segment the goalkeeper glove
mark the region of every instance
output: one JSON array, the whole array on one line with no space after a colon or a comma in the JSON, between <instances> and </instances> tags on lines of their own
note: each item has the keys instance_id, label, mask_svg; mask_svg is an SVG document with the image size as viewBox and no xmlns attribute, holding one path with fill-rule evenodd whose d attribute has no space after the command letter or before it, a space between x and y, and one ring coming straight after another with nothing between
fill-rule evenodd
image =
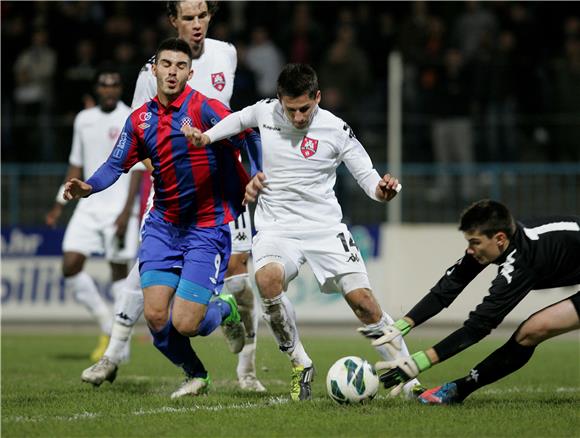
<instances>
[{"instance_id":1,"label":"goalkeeper glove","mask_svg":"<svg viewBox=\"0 0 580 438\"><path fill-rule=\"evenodd\" d=\"M395 387L390 393L391 397L399 394L406 382L415 378L422 372L430 368L432 365L430 360L424 351L420 351L411 356L399 358L392 361L383 361L375 363L375 367L380 376L380 380L383 384L385 388ZM383 370L385 372L380 374Z\"/></svg>"},{"instance_id":2,"label":"goalkeeper glove","mask_svg":"<svg viewBox=\"0 0 580 438\"><path fill-rule=\"evenodd\" d=\"M358 331L368 338L373 339L372 344L374 346L379 346L389 344L397 351L401 352L402 342L402 336L405 336L412 328L410 324L404 319L400 319L393 324L377 329L369 329L365 327L359 328Z\"/></svg>"}]
</instances>

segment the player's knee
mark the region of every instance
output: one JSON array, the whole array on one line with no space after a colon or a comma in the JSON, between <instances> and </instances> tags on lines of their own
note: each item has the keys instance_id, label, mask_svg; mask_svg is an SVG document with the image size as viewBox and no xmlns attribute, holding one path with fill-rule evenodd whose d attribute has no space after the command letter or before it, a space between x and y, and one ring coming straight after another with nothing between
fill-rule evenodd
<instances>
[{"instance_id":1,"label":"player's knee","mask_svg":"<svg viewBox=\"0 0 580 438\"><path fill-rule=\"evenodd\" d=\"M526 320L518 329L515 336L515 340L521 345L526 346L533 346L537 345L549 337L551 332L550 322L547 318L543 318L540 314L535 314Z\"/></svg>"},{"instance_id":2,"label":"player's knee","mask_svg":"<svg viewBox=\"0 0 580 438\"><path fill-rule=\"evenodd\" d=\"M155 331L159 331L163 329L167 325L168 319L168 315L166 311L160 309L150 308L146 307L144 311L144 316L146 320L149 327Z\"/></svg>"},{"instance_id":3,"label":"player's knee","mask_svg":"<svg viewBox=\"0 0 580 438\"><path fill-rule=\"evenodd\" d=\"M82 271L82 266L77 263L72 263L68 262L65 260L62 265L62 273L64 278L72 277L78 274Z\"/></svg>"},{"instance_id":4,"label":"player's knee","mask_svg":"<svg viewBox=\"0 0 580 438\"><path fill-rule=\"evenodd\" d=\"M248 271L247 264L249 257L249 253L237 253L231 254L228 265L226 273L226 277L228 277L242 274L246 274Z\"/></svg>"},{"instance_id":5,"label":"player's knee","mask_svg":"<svg viewBox=\"0 0 580 438\"><path fill-rule=\"evenodd\" d=\"M65 278L74 276L81 272L83 268L84 264L85 258L82 254L73 252L65 252L63 257L62 266L62 273Z\"/></svg>"},{"instance_id":6,"label":"player's knee","mask_svg":"<svg viewBox=\"0 0 580 438\"><path fill-rule=\"evenodd\" d=\"M262 297L271 298L279 295L283 291L284 273L283 268L282 268L276 264L269 264L259 269L256 273L256 283Z\"/></svg>"},{"instance_id":7,"label":"player's knee","mask_svg":"<svg viewBox=\"0 0 580 438\"><path fill-rule=\"evenodd\" d=\"M195 320L172 320L173 324L176 330L183 336L192 337L197 335L201 321Z\"/></svg>"}]
</instances>

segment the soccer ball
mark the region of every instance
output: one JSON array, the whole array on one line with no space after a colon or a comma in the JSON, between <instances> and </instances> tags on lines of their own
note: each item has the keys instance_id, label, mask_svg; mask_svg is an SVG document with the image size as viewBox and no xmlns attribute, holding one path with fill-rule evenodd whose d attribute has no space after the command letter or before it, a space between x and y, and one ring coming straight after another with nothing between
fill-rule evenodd
<instances>
[{"instance_id":1,"label":"soccer ball","mask_svg":"<svg viewBox=\"0 0 580 438\"><path fill-rule=\"evenodd\" d=\"M326 382L329 396L336 402L340 404L359 403L372 400L378 391L379 385L379 379L373 366L368 362L360 357L352 356L347 356L336 361L328 371Z\"/></svg>"}]
</instances>

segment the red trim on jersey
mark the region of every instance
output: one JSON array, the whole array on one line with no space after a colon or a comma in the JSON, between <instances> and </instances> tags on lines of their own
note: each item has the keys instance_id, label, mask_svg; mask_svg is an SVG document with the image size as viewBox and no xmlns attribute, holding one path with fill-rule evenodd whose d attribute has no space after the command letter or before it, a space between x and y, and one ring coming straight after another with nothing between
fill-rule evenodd
<instances>
[{"instance_id":1,"label":"red trim on jersey","mask_svg":"<svg viewBox=\"0 0 580 438\"><path fill-rule=\"evenodd\" d=\"M210 170L209 160L206 148L201 148L195 147L188 141L188 146L190 153L192 175L195 182L196 192L197 217L199 221L197 226L204 227L215 226L215 200L212 185L212 178ZM203 131L209 128L202 123L200 108L203 102L204 96L199 93L195 92L189 102L187 112L192 118L193 125ZM207 215L207 220L199 219Z\"/></svg>"},{"instance_id":2,"label":"red trim on jersey","mask_svg":"<svg viewBox=\"0 0 580 438\"><path fill-rule=\"evenodd\" d=\"M171 127L172 113L168 113L159 111L158 120L156 146L160 164L159 169L166 169L163 178L164 203L166 207L164 215L164 219L173 223L179 223L179 218L171 212L180 212L179 203L179 195L177 179L175 168L173 164L172 143L169 141L163 141L171 135Z\"/></svg>"}]
</instances>

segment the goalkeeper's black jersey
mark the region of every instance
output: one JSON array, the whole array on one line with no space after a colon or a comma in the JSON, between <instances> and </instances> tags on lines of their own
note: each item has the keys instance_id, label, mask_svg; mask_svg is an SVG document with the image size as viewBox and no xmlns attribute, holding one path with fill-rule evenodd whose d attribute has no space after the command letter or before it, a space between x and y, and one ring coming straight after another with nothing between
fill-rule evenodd
<instances>
[{"instance_id":1,"label":"goalkeeper's black jersey","mask_svg":"<svg viewBox=\"0 0 580 438\"><path fill-rule=\"evenodd\" d=\"M462 328L434 347L442 360L455 354L483 338L493 329L498 326L509 312L532 290L576 285L580 283L580 216L560 216L519 223L507 249L493 264L498 265L498 274L492 282L489 293L483 300L469 315ZM448 307L463 290L486 266L479 264L470 254L466 254L447 270L445 274L431 290L407 315L418 325Z\"/></svg>"}]
</instances>

